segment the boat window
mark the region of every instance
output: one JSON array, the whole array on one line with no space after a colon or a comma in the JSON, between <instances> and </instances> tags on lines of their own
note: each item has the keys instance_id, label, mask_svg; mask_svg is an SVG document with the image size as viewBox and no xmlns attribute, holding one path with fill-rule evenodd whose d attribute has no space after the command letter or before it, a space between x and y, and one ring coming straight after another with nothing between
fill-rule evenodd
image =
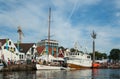
<instances>
[{"instance_id":1,"label":"boat window","mask_svg":"<svg viewBox=\"0 0 120 79\"><path fill-rule=\"evenodd\" d=\"M90 56L87 56L87 58L90 58Z\"/></svg>"}]
</instances>

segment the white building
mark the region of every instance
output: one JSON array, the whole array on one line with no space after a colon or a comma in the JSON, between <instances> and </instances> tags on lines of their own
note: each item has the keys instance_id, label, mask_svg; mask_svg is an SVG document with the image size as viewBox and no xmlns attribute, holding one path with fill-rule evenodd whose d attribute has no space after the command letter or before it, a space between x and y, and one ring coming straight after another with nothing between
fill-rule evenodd
<instances>
[{"instance_id":1,"label":"white building","mask_svg":"<svg viewBox=\"0 0 120 79\"><path fill-rule=\"evenodd\" d=\"M48 39L43 39L45 40L41 40L41 41L37 43L37 46L48 46L48 45L52 47L58 47L58 45L59 45L57 40L49 40L48 42Z\"/></svg>"},{"instance_id":2,"label":"white building","mask_svg":"<svg viewBox=\"0 0 120 79\"><path fill-rule=\"evenodd\" d=\"M55 57L59 56L58 55L58 45L59 45L57 40L49 40L48 42L48 39L45 39L41 40L41 41L37 43L37 49L39 54L46 54L44 53L48 54L48 53ZM43 48L44 46L44 50Z\"/></svg>"},{"instance_id":3,"label":"white building","mask_svg":"<svg viewBox=\"0 0 120 79\"><path fill-rule=\"evenodd\" d=\"M36 44L34 43L21 43L19 44L15 44L20 53L19 54L19 58L20 60L24 60L31 59L29 60L34 59L35 59L37 51L36 50Z\"/></svg>"},{"instance_id":4,"label":"white building","mask_svg":"<svg viewBox=\"0 0 120 79\"><path fill-rule=\"evenodd\" d=\"M12 40L8 39L0 39L0 58L6 60L4 61L8 61L8 59L16 61L19 60L19 52L14 44Z\"/></svg>"}]
</instances>

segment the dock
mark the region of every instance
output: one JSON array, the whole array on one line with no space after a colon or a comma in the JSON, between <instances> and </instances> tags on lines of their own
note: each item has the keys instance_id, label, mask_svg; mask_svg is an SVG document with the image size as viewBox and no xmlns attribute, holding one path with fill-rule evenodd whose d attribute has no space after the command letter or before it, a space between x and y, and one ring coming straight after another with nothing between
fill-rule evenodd
<instances>
[{"instance_id":1,"label":"dock","mask_svg":"<svg viewBox=\"0 0 120 79\"><path fill-rule=\"evenodd\" d=\"M37 70L36 65L37 64L13 64L9 65L5 67L1 70L0 71L0 72L13 71L26 71L33 70ZM120 63L114 64L109 64L111 63L107 64L109 63L103 63L105 64L101 64L101 66L96 69L120 69ZM69 67L68 70L71 70ZM66 69L67 71L67 68Z\"/></svg>"},{"instance_id":2,"label":"dock","mask_svg":"<svg viewBox=\"0 0 120 79\"><path fill-rule=\"evenodd\" d=\"M11 64L13 65L8 65L8 66L3 68L1 71L23 71L32 70L36 70L36 65L34 64Z\"/></svg>"}]
</instances>

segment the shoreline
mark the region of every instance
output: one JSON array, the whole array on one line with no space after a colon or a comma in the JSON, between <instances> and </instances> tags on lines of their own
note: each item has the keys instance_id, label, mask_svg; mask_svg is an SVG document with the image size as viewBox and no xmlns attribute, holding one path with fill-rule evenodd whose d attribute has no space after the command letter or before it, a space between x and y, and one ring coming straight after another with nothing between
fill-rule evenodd
<instances>
[{"instance_id":1,"label":"shoreline","mask_svg":"<svg viewBox=\"0 0 120 79\"><path fill-rule=\"evenodd\" d=\"M9 71L23 71L36 70L36 65L34 64L14 64L10 65L7 65L9 66L2 68L4 69L0 70L0 72Z\"/></svg>"},{"instance_id":2,"label":"shoreline","mask_svg":"<svg viewBox=\"0 0 120 79\"><path fill-rule=\"evenodd\" d=\"M1 70L0 71L0 72L11 71L24 71L37 70L36 68L36 64L14 64L10 65L7 65L9 66L5 67ZM113 64L109 65L111 64L102 64L100 67L96 68L89 68L92 69L120 69L120 65ZM80 68L79 70L81 70ZM78 69L77 68L77 70L78 70Z\"/></svg>"}]
</instances>

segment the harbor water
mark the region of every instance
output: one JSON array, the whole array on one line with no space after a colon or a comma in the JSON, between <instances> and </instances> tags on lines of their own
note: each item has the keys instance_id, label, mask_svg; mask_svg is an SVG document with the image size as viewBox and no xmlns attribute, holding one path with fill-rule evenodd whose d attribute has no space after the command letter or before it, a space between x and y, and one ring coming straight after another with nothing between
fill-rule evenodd
<instances>
[{"instance_id":1,"label":"harbor water","mask_svg":"<svg viewBox=\"0 0 120 79\"><path fill-rule=\"evenodd\" d=\"M14 72L16 71L10 72L0 72L0 79L120 79L120 69L87 69L83 70L66 70L68 71L64 70L45 70L29 71L20 71Z\"/></svg>"}]
</instances>

